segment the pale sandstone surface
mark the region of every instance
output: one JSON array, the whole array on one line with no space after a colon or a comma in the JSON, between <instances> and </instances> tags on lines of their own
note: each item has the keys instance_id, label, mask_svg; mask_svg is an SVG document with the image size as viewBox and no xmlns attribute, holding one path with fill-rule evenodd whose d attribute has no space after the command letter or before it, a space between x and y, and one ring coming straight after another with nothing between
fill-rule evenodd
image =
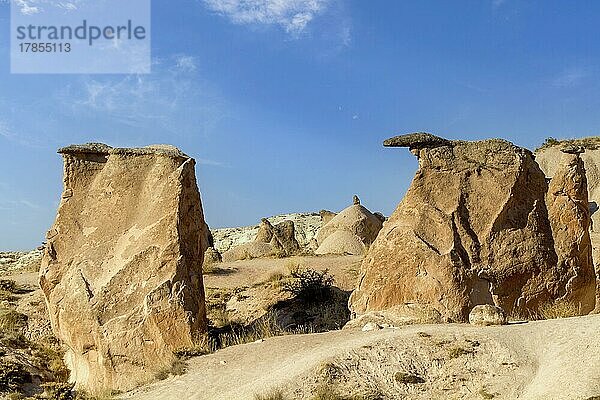
<instances>
[{"instance_id":1,"label":"pale sandstone surface","mask_svg":"<svg viewBox=\"0 0 600 400\"><path fill-rule=\"evenodd\" d=\"M321 226L321 216L317 213L293 213L274 216L267 219L273 226L288 220L294 222L295 232L295 237L301 248L307 248ZM223 228L213 229L212 232L214 239L214 248L222 254L231 249L238 246L249 243L254 241L259 230L260 224L251 226L243 227Z\"/></svg>"},{"instance_id":2,"label":"pale sandstone surface","mask_svg":"<svg viewBox=\"0 0 600 400\"><path fill-rule=\"evenodd\" d=\"M363 261L359 283L350 300L351 311L359 315L371 311L384 310L398 305L416 303L436 309L446 320L465 321L472 307L479 304L495 304L509 313L535 313L541 305L562 298L567 292L571 301L586 303L589 298L588 272L575 270L568 275L559 267L545 201L548 188L544 174L535 161L531 152L503 140L495 139L475 142L453 141L420 134L390 139L385 144L407 146L418 158L419 168L406 195L385 224Z\"/></svg>"},{"instance_id":3,"label":"pale sandstone surface","mask_svg":"<svg viewBox=\"0 0 600 400\"><path fill-rule=\"evenodd\" d=\"M358 202L355 198L354 204L343 210L328 221L317 233L316 239L319 246L315 252L317 254L345 254L362 255L370 244L374 241L382 227L382 221L376 216Z\"/></svg>"},{"instance_id":4,"label":"pale sandstone surface","mask_svg":"<svg viewBox=\"0 0 600 400\"><path fill-rule=\"evenodd\" d=\"M583 160L577 154L563 153L553 177L550 182L546 200L555 248L558 258L556 273L569 278L564 291L557 300L571 303L576 305L582 314L586 314L594 309L596 296L596 279L592 255L592 248L589 230L590 224L590 213L588 205L587 178Z\"/></svg>"},{"instance_id":5,"label":"pale sandstone surface","mask_svg":"<svg viewBox=\"0 0 600 400\"><path fill-rule=\"evenodd\" d=\"M285 220L273 226L268 219L263 218L253 241L236 246L223 253L222 260L228 262L246 259L274 257L288 257L300 253L300 246L295 236L295 229L294 222L290 220Z\"/></svg>"},{"instance_id":6,"label":"pale sandstone surface","mask_svg":"<svg viewBox=\"0 0 600 400\"><path fill-rule=\"evenodd\" d=\"M547 177L552 178L560 167L564 156L562 150L566 147L582 147L586 151L579 155L583 161L585 170L588 190L588 204L591 215L590 232L590 236L592 247L592 254L595 266L596 275L600 277L600 212L598 212L600 204L600 137L585 138L558 142L554 144L543 147L535 151L536 160ZM597 289L596 312L600 312L600 285L597 285Z\"/></svg>"},{"instance_id":7,"label":"pale sandstone surface","mask_svg":"<svg viewBox=\"0 0 600 400\"><path fill-rule=\"evenodd\" d=\"M503 325L507 324L507 317L503 310L499 307L488 304L483 305L478 305L473 308L469 314L469 323L475 325L489 326L490 325Z\"/></svg>"},{"instance_id":8,"label":"pale sandstone surface","mask_svg":"<svg viewBox=\"0 0 600 400\"><path fill-rule=\"evenodd\" d=\"M100 144L69 146L58 151L64 157L64 188L55 223L48 233L45 251L40 272L40 284L45 296L53 331L66 348L66 361L78 386L93 392L112 390L126 390L153 379L156 372L171 365L176 348L193 345L195 339L206 330L206 321L202 275L203 252L208 246L208 236L195 176L195 161L172 146L153 146L137 149L119 149Z\"/></svg>"}]
</instances>

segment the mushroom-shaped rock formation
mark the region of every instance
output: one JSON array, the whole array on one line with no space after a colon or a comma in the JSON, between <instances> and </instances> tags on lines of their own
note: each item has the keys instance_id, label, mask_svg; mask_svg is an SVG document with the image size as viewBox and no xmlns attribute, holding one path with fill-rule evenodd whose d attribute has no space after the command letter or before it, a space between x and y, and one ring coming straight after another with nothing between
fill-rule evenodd
<instances>
[{"instance_id":1,"label":"mushroom-shaped rock formation","mask_svg":"<svg viewBox=\"0 0 600 400\"><path fill-rule=\"evenodd\" d=\"M153 146L131 149L114 148L101 144L71 145L58 151L64 157L64 189L55 222L48 235L40 272L40 285L46 300L53 331L66 348L65 360L77 385L95 393L117 390L127 390L152 379L157 372L170 366L174 359L173 350L191 346L207 328L202 275L202 260L208 236L195 176L195 161L172 146Z\"/></svg>"},{"instance_id":2,"label":"mushroom-shaped rock formation","mask_svg":"<svg viewBox=\"0 0 600 400\"><path fill-rule=\"evenodd\" d=\"M568 274L559 266L545 200L548 189L545 177L530 151L516 146L504 140L494 139L473 142L463 141L450 141L432 136L418 134L389 139L386 143L412 147L419 161L419 168L408 191L371 246L363 262L358 286L351 296L350 306L355 316L407 304L420 304L436 310L447 320L466 321L470 310L478 304L493 304L507 311L520 313L537 312L540 306L569 294L569 299L587 308L589 301L587 274L576 270Z\"/></svg>"}]
</instances>

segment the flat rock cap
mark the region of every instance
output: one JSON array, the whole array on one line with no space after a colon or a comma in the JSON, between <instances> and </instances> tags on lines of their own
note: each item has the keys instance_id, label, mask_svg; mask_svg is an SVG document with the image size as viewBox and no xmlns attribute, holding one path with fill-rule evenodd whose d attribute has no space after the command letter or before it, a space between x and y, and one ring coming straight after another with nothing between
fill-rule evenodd
<instances>
[{"instance_id":1,"label":"flat rock cap","mask_svg":"<svg viewBox=\"0 0 600 400\"><path fill-rule=\"evenodd\" d=\"M386 147L407 147L411 149L427 148L431 148L443 146L448 146L452 144L452 142L446 139L424 132L417 132L393 137L384 141L383 145Z\"/></svg>"},{"instance_id":2,"label":"flat rock cap","mask_svg":"<svg viewBox=\"0 0 600 400\"><path fill-rule=\"evenodd\" d=\"M87 144L72 145L58 149L58 154L104 154L102 155L117 154L134 156L141 155L153 155L151 154L175 158L191 158L176 147L171 145L152 145L136 148L120 148L112 147L102 143L85 143Z\"/></svg>"}]
</instances>

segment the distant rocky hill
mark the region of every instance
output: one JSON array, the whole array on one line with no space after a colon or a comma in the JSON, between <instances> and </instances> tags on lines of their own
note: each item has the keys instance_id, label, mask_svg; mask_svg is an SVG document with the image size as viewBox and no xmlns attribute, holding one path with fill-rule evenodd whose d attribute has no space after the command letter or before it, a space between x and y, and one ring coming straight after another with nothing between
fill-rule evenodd
<instances>
[{"instance_id":1,"label":"distant rocky hill","mask_svg":"<svg viewBox=\"0 0 600 400\"><path fill-rule=\"evenodd\" d=\"M267 218L270 223L274 225L284 221L289 220L294 222L296 240L302 248L306 248L321 227L321 218L319 213L293 213L274 216ZM251 226L213 229L211 230L214 240L214 246L220 253L224 253L234 247L251 242L255 239L259 229L259 224Z\"/></svg>"},{"instance_id":2,"label":"distant rocky hill","mask_svg":"<svg viewBox=\"0 0 600 400\"><path fill-rule=\"evenodd\" d=\"M42 254L42 250L36 250L38 249L27 252L0 252L0 272L7 272L19 270L38 270L41 260Z\"/></svg>"}]
</instances>

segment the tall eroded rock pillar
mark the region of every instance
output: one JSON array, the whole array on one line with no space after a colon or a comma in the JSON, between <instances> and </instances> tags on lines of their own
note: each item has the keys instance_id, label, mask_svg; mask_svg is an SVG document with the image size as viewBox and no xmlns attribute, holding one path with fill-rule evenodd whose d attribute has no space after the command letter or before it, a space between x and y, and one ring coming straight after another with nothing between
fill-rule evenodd
<instances>
[{"instance_id":1,"label":"tall eroded rock pillar","mask_svg":"<svg viewBox=\"0 0 600 400\"><path fill-rule=\"evenodd\" d=\"M583 160L578 156L585 151L582 147L574 146L563 149L561 159L550 183L546 200L554 241L554 245L558 258L557 273L567 277L568 281L562 293L558 293L556 297L560 300L567 301L577 306L582 314L586 314L594 309L596 296L596 279L592 257L592 247L589 230L591 218L588 203L588 191L586 173Z\"/></svg>"},{"instance_id":2,"label":"tall eroded rock pillar","mask_svg":"<svg viewBox=\"0 0 600 400\"><path fill-rule=\"evenodd\" d=\"M202 276L202 261L208 238L195 176L194 160L172 146L152 146L134 149L113 148L102 144L68 146L58 151L64 157L64 190L55 223L47 235L47 243L40 273L40 284L45 296L54 332L67 348L66 361L78 386L93 392L108 390L126 390L153 379L155 372L172 364L174 349L192 345L207 327Z\"/></svg>"}]
</instances>

